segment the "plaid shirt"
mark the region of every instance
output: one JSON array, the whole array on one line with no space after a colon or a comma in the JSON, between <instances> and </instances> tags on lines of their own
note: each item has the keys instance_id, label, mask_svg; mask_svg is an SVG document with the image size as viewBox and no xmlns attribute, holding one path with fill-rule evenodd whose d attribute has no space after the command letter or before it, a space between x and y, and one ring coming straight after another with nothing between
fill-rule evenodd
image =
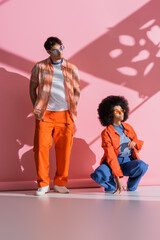
<instances>
[{"instance_id":1,"label":"plaid shirt","mask_svg":"<svg viewBox=\"0 0 160 240\"><path fill-rule=\"evenodd\" d=\"M52 65L50 57L38 63L33 67L31 74L31 78L30 81L37 83L38 89L38 94L36 102L34 108L34 114L36 118L36 119L41 120L43 117L47 107L50 95L51 88L52 84L54 69L53 65ZM77 114L77 112L76 107L79 99L80 93L80 81L77 67L70 63L65 59L63 59L63 61L61 65L64 78L66 98L66 100L68 104L68 108L72 119L75 121Z\"/></svg>"}]
</instances>

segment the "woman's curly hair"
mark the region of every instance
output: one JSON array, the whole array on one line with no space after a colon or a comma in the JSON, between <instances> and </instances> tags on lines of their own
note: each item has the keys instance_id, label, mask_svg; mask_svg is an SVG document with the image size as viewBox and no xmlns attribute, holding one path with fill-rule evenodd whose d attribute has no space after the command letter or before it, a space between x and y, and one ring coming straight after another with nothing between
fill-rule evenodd
<instances>
[{"instance_id":1,"label":"woman's curly hair","mask_svg":"<svg viewBox=\"0 0 160 240\"><path fill-rule=\"evenodd\" d=\"M121 108L125 110L124 114L124 118L123 122L127 120L129 112L129 110L128 101L122 96L115 96L111 95L104 99L102 101L99 105L98 109L99 119L102 125L105 126L110 126L108 125L113 124L114 112L114 107L117 106L121 106Z\"/></svg>"}]
</instances>

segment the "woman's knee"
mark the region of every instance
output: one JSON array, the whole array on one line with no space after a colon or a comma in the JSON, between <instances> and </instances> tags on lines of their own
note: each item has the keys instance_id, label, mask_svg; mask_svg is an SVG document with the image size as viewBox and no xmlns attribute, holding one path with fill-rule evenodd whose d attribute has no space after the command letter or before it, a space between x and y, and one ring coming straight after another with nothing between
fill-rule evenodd
<instances>
[{"instance_id":1,"label":"woman's knee","mask_svg":"<svg viewBox=\"0 0 160 240\"><path fill-rule=\"evenodd\" d=\"M148 164L147 164L141 160L138 160L138 166L140 170L141 170L143 174L145 174L148 168Z\"/></svg>"},{"instance_id":2,"label":"woman's knee","mask_svg":"<svg viewBox=\"0 0 160 240\"><path fill-rule=\"evenodd\" d=\"M102 164L91 174L91 178L95 181L98 182L105 181L110 178L111 174L111 169L110 171L109 167L104 164Z\"/></svg>"}]
</instances>

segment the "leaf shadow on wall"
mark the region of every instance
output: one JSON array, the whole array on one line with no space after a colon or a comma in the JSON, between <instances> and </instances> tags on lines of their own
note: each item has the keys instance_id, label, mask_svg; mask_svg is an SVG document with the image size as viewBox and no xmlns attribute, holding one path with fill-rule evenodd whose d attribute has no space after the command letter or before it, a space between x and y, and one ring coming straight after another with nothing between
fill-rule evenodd
<instances>
[{"instance_id":1,"label":"leaf shadow on wall","mask_svg":"<svg viewBox=\"0 0 160 240\"><path fill-rule=\"evenodd\" d=\"M79 178L77 179L85 178L89 178L91 173L95 170L91 167L96 163L96 156L89 147L85 140L83 139L77 138L75 137L73 142L73 146L71 154L71 162L69 172L69 176L72 180L73 179Z\"/></svg>"},{"instance_id":2,"label":"leaf shadow on wall","mask_svg":"<svg viewBox=\"0 0 160 240\"><path fill-rule=\"evenodd\" d=\"M81 50L72 57L71 56L70 61L78 65L79 69L85 72L100 78L105 81L111 82L125 87L137 91L142 99L146 97L150 98L160 90L159 75L160 77L160 69L159 65L160 59L160 28L159 5L159 0L152 0L140 9L112 28L108 29L108 32L101 36Z\"/></svg>"},{"instance_id":3,"label":"leaf shadow on wall","mask_svg":"<svg viewBox=\"0 0 160 240\"><path fill-rule=\"evenodd\" d=\"M32 109L31 103L29 102L28 79L20 74L15 73L6 71L4 68L0 68L1 89L0 98L2 106L1 111L0 125L2 126L1 131L1 138L0 142L1 150L1 157L0 162L1 166L0 171L0 181L9 181L26 180L27 176L32 179L35 179L35 169L34 165L33 158L29 157L27 160L27 163L30 167L27 172L23 167L20 157L19 152L22 149L28 146L32 146L33 140L33 132L34 122L32 117L27 117Z\"/></svg>"}]
</instances>

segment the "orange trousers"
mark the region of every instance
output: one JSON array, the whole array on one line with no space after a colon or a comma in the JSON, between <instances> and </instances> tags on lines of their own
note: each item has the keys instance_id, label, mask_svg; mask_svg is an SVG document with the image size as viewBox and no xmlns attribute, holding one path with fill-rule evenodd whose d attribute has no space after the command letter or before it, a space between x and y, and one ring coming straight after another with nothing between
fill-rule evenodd
<instances>
[{"instance_id":1,"label":"orange trousers","mask_svg":"<svg viewBox=\"0 0 160 240\"><path fill-rule=\"evenodd\" d=\"M37 181L39 187L43 187L49 185L50 181L49 172L49 150L52 145L54 136L55 147L56 159L56 172L54 180L54 184L60 186L64 186L67 184L70 156L73 141L74 127L74 123L70 116L69 111L60 111L58 112L46 111L44 116L42 120L36 120L36 124L34 140L34 148L33 148L36 167L38 179Z\"/></svg>"}]
</instances>

